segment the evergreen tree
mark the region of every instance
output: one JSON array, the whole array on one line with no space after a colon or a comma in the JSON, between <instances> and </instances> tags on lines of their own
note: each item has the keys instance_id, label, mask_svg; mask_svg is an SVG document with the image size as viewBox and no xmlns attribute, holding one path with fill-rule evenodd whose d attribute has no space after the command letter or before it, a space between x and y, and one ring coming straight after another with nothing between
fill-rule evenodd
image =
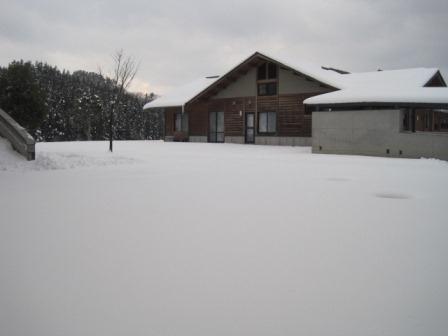
<instances>
[{"instance_id":1,"label":"evergreen tree","mask_svg":"<svg viewBox=\"0 0 448 336\"><path fill-rule=\"evenodd\" d=\"M33 66L30 62L18 61L20 62L13 62L5 69L0 72L0 107L8 113L21 125L33 134L40 125L44 119L47 111L45 103L45 94L40 88L37 82Z\"/></svg>"},{"instance_id":2,"label":"evergreen tree","mask_svg":"<svg viewBox=\"0 0 448 336\"><path fill-rule=\"evenodd\" d=\"M72 74L66 71L61 71L57 68L44 63L32 63L14 62L8 68L0 69L0 106L21 124L32 130L38 141L68 141L91 140L105 140L109 138L109 111L114 98L116 88L110 79L96 73L81 71L77 71ZM115 139L122 140L159 139L162 133L160 120L161 116L148 113L142 110L143 105L154 98L153 94L147 95L135 94L125 91L116 110L116 130ZM34 108L40 104L44 105L46 113L44 118L37 120L31 125L25 120L12 113L23 106L25 102L27 107L32 107L32 114L39 110ZM13 101L9 98L10 105L6 106L1 103L14 92L14 96L29 91L24 89L26 83L33 82L32 88L37 96L41 98L41 102L36 103L28 99L30 95L23 95ZM34 79L27 81L16 75L11 76L9 72L17 73L17 67L26 67Z\"/></svg>"}]
</instances>

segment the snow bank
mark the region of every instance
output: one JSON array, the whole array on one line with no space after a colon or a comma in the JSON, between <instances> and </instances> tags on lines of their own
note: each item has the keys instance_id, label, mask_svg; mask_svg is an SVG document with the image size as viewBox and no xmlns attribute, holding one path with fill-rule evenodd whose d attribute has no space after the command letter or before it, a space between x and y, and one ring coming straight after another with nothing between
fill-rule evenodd
<instances>
[{"instance_id":1,"label":"snow bank","mask_svg":"<svg viewBox=\"0 0 448 336\"><path fill-rule=\"evenodd\" d=\"M84 153L74 152L70 149L74 147L76 148L80 145L75 142L66 142L60 151L47 151L45 148L59 147L57 144L52 145L40 143L36 144L36 160L32 161L27 161L21 156L13 150L10 144L6 139L0 138L0 171L22 171L45 170L49 170L70 169L92 167L110 166L139 163L139 161L134 158L111 154L107 150L107 146L106 142L100 142L105 150L98 150L93 153Z\"/></svg>"},{"instance_id":2,"label":"snow bank","mask_svg":"<svg viewBox=\"0 0 448 336\"><path fill-rule=\"evenodd\" d=\"M57 170L0 170L0 335L70 336L173 335L217 336L222 335L344 335L445 336L448 329L448 231L446 207L448 196L448 163L435 160L415 160L310 154L309 148L150 142L116 142L114 155L108 155L106 142L38 144L38 151L59 162L67 154L105 161L112 156L127 158L136 163Z\"/></svg>"}]
</instances>

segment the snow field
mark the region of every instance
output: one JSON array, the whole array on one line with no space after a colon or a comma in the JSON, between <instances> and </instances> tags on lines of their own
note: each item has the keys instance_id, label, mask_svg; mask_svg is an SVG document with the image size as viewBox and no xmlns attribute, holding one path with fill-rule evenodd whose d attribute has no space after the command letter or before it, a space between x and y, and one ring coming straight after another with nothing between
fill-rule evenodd
<instances>
[{"instance_id":1,"label":"snow field","mask_svg":"<svg viewBox=\"0 0 448 336\"><path fill-rule=\"evenodd\" d=\"M116 142L114 154L107 153L107 142L38 143L36 162L24 162L0 141L0 335L7 335L249 335L446 335L448 328L448 226L446 207L448 196L448 163L436 160L410 160L350 156L312 155L309 148L150 142Z\"/></svg>"}]
</instances>

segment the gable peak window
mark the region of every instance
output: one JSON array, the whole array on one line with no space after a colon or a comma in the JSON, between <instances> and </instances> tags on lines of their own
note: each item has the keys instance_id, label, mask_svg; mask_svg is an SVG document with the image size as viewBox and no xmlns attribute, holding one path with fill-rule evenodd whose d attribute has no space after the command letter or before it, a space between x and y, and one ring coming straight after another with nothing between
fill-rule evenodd
<instances>
[{"instance_id":1,"label":"gable peak window","mask_svg":"<svg viewBox=\"0 0 448 336\"><path fill-rule=\"evenodd\" d=\"M258 96L272 96L277 95L277 90L278 92L277 85L278 87L277 80L278 68L277 64L270 62L265 62L258 66L257 73L257 78Z\"/></svg>"},{"instance_id":2,"label":"gable peak window","mask_svg":"<svg viewBox=\"0 0 448 336\"><path fill-rule=\"evenodd\" d=\"M266 62L258 66L257 77L258 80L273 80L277 79L277 64L270 62Z\"/></svg>"}]
</instances>

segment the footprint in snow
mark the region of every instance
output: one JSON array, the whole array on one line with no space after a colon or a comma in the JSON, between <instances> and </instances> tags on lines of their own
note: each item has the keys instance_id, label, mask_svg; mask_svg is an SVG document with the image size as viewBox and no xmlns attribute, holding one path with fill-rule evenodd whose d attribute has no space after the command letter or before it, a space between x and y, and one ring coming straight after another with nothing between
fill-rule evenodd
<instances>
[{"instance_id":1,"label":"footprint in snow","mask_svg":"<svg viewBox=\"0 0 448 336\"><path fill-rule=\"evenodd\" d=\"M380 192L382 193L377 193L373 195L378 198L393 199L397 199L402 200L407 199L411 199L412 197L411 195L403 194L404 193L386 192Z\"/></svg>"}]
</instances>

